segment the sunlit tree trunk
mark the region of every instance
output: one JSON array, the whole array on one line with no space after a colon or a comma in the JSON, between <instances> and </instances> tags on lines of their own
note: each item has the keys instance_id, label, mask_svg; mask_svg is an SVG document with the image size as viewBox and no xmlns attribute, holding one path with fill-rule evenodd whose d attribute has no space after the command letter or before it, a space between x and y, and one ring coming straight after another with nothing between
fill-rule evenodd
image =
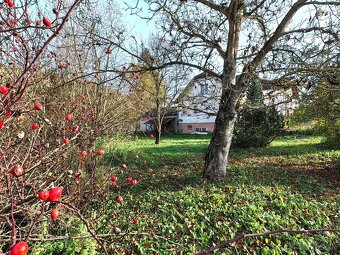
<instances>
[{"instance_id":1,"label":"sunlit tree trunk","mask_svg":"<svg viewBox=\"0 0 340 255\"><path fill-rule=\"evenodd\" d=\"M215 129L212 135L211 141L205 156L205 161L204 176L210 180L214 180L220 178L225 177L228 164L228 159L236 118L237 116L236 107L239 95L231 90L228 90L223 94L222 99L218 113L216 117L215 125Z\"/></svg>"},{"instance_id":2,"label":"sunlit tree trunk","mask_svg":"<svg viewBox=\"0 0 340 255\"><path fill-rule=\"evenodd\" d=\"M222 84L222 94L219 108L215 122L215 126L209 146L205 156L205 161L204 176L209 179L212 180L225 177L227 169L229 152L231 144L234 127L237 115L236 106L240 95L242 91L236 87L236 63L239 39L240 29L242 16L239 7L239 1L235 1L230 5L231 11L231 15L229 19L229 28L228 43L224 65Z\"/></svg>"}]
</instances>

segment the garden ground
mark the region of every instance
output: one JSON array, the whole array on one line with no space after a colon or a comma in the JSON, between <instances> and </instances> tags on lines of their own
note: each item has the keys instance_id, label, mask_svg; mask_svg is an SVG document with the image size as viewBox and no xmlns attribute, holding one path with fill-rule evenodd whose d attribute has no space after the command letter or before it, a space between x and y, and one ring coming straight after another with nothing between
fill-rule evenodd
<instances>
[{"instance_id":1,"label":"garden ground","mask_svg":"<svg viewBox=\"0 0 340 255\"><path fill-rule=\"evenodd\" d=\"M112 201L107 204L107 209L112 211L113 215L107 231L117 225L125 235L120 235L119 241L110 246L115 254L192 254L244 233L255 233L284 228L297 230L301 229L340 228L340 205L339 201L340 177L340 151L327 148L322 145L322 137L310 136L288 136L280 138L265 148L232 148L227 179L216 183L206 183L201 176L204 154L210 137L198 135L164 137L159 145L155 145L152 139L145 137L132 137L123 140L115 138L103 141L106 147L106 154L100 170L117 174L117 167L127 163L128 169L122 174L118 174L118 178L122 180L129 176L136 179L142 174L142 180L132 189L127 185L113 192ZM326 232L322 234L281 234L243 240L233 243L228 247L214 254L338 254L340 234ZM121 194L124 198L124 204L117 204L113 198ZM132 224L133 219L137 219L139 224ZM78 254L89 254L78 250ZM151 236L152 231L156 234Z\"/></svg>"}]
</instances>

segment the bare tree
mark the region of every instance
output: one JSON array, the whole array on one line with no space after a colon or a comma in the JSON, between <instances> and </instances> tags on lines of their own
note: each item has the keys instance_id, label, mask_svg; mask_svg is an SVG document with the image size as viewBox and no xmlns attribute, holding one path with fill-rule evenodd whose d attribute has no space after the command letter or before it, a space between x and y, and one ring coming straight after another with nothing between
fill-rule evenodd
<instances>
[{"instance_id":1,"label":"bare tree","mask_svg":"<svg viewBox=\"0 0 340 255\"><path fill-rule=\"evenodd\" d=\"M162 46L165 42L159 37L151 40L148 48L144 48L139 60L140 64L136 65L134 68L136 72L140 73L141 77L142 92L146 93L151 107L150 112L154 121L156 135L155 140L155 144L160 144L163 128L163 124L168 116L169 113L173 112L174 104L178 97L182 87L185 82L187 73L187 69L179 66L172 66L160 69L153 69L154 66L159 66L166 63L165 55ZM168 119L170 122L175 120Z\"/></svg>"},{"instance_id":2,"label":"bare tree","mask_svg":"<svg viewBox=\"0 0 340 255\"><path fill-rule=\"evenodd\" d=\"M226 176L229 152L240 98L255 75L268 80L285 78L294 80L300 74L334 71L332 65L338 56L339 38L336 31L339 31L339 12L337 8L340 4L338 1L324 1L302 0L293 1L273 0L241 0L219 1L197 0L147 0L153 18L157 19L156 23L164 33L163 37L167 42L167 62L157 68L161 68L171 65L184 65L221 80L222 92L219 108L216 118L216 125L205 158L204 176L211 180Z\"/></svg>"}]
</instances>

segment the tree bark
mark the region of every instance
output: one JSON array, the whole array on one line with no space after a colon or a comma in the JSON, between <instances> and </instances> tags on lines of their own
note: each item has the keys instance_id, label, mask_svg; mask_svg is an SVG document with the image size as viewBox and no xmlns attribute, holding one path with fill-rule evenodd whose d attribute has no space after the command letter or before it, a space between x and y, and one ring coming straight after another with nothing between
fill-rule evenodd
<instances>
[{"instance_id":1,"label":"tree bark","mask_svg":"<svg viewBox=\"0 0 340 255\"><path fill-rule=\"evenodd\" d=\"M213 132L211 141L205 156L205 165L203 173L204 177L212 181L226 176L229 152L231 144L234 127L237 115L236 106L242 90L241 87L236 85L236 66L240 29L242 20L243 4L243 0L235 0L230 2L229 11L230 15L228 15L229 26L227 50L224 59L222 82L222 94L218 111L215 122L215 128Z\"/></svg>"},{"instance_id":2,"label":"tree bark","mask_svg":"<svg viewBox=\"0 0 340 255\"><path fill-rule=\"evenodd\" d=\"M160 144L161 137L161 133L157 128L156 133L155 145L156 143L157 145Z\"/></svg>"},{"instance_id":3,"label":"tree bark","mask_svg":"<svg viewBox=\"0 0 340 255\"><path fill-rule=\"evenodd\" d=\"M237 92L232 90L228 90L222 95L220 107L215 121L215 129L213 132L209 147L206 153L205 158L204 177L212 181L218 179L225 177L227 173L227 169L229 152L232 141L233 132L236 119L237 116L236 107L240 94Z\"/></svg>"}]
</instances>

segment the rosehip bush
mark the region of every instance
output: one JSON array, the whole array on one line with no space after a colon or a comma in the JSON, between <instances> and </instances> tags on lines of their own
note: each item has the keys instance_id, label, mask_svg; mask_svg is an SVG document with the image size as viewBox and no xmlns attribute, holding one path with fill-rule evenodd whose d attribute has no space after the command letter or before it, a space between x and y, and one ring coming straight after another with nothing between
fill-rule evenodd
<instances>
[{"instance_id":1,"label":"rosehip bush","mask_svg":"<svg viewBox=\"0 0 340 255\"><path fill-rule=\"evenodd\" d=\"M56 38L62 38L64 26L81 1L75 0L69 6L61 1L50 1L54 8L41 14L35 1L22 4L16 1L11 8L9 3L0 3L1 18L0 35L6 45L2 53L6 56L0 59L0 134L0 232L1 238L0 253L20 252L29 254L34 244L32 240L47 239L53 240L53 236L58 235L60 240L64 236L72 236L67 221L76 222L79 227L86 229L86 234L90 236L105 254L109 254L105 245L97 235L97 221L108 224L110 220L105 211L101 209L110 198L120 197L119 202L124 207L124 194L120 190L122 183L117 179L114 186L110 177L120 171L120 167L109 172L99 171L98 166L105 156L105 148L99 147L96 139L112 132L128 132L131 125L138 117L133 95L125 94L94 81L81 80L76 77L78 68L73 68L68 58L67 52L57 47L58 43L53 44ZM138 185L138 181L134 180L128 187ZM104 52L103 55L110 58L113 56Z\"/></svg>"},{"instance_id":2,"label":"rosehip bush","mask_svg":"<svg viewBox=\"0 0 340 255\"><path fill-rule=\"evenodd\" d=\"M75 197L79 191L79 175L71 180L67 178L68 170L72 169L75 164L70 164L68 158L76 161L72 155L83 146L83 140L88 134L80 129L72 133L67 133L63 127L65 121L58 116L65 114L64 106L61 102L46 101L46 90L42 89L49 80L48 75L53 66L45 56L49 50L52 42L61 32L71 14L82 1L76 0L68 6L57 2L53 10L54 14L47 17L42 18L35 1L29 1L16 5L11 1L0 3L1 18L0 35L7 46L3 48L0 66L0 133L0 229L1 241L0 251L12 254L28 254L30 249L30 238L39 235L39 222L50 213L53 221L62 216L56 207L64 207L63 212L71 211L79 216L80 212L76 207ZM72 109L76 112L78 117L86 113L92 114L92 111L73 105ZM30 19L43 20L44 28L30 26ZM86 131L86 119L78 119L72 121ZM64 144L65 134L73 145ZM93 157L89 162L97 160ZM64 200L67 205L63 205Z\"/></svg>"}]
</instances>

